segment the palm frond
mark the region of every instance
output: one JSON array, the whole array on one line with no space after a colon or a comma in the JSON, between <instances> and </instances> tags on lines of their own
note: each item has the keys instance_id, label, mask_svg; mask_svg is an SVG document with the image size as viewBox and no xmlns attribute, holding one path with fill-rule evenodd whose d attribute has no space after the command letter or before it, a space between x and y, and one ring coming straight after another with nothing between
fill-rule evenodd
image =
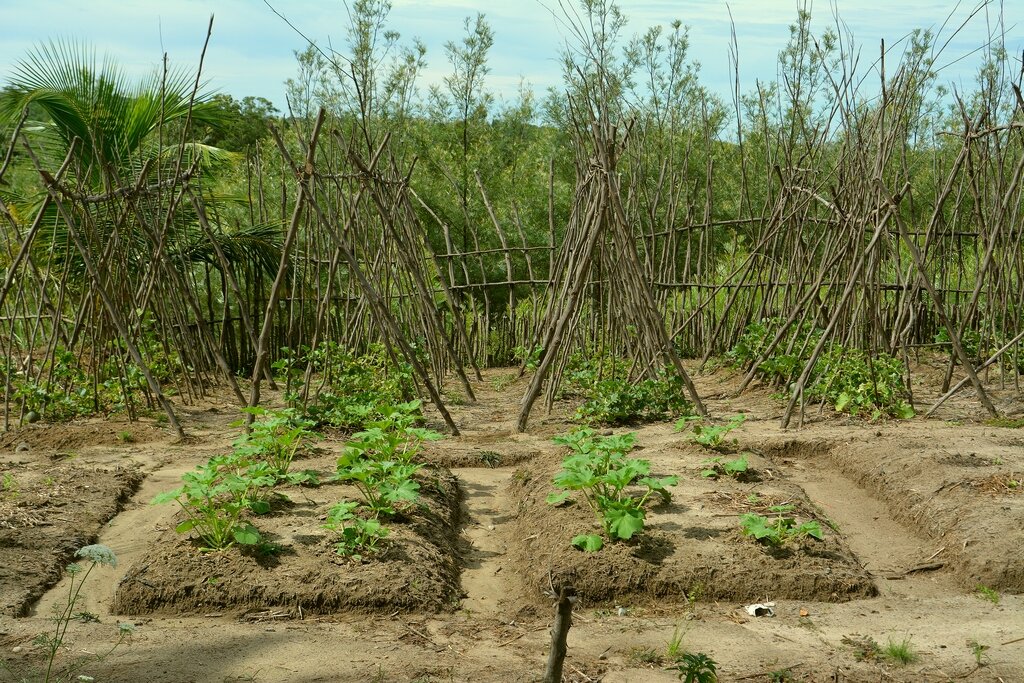
<instances>
[{"instance_id":1,"label":"palm frond","mask_svg":"<svg viewBox=\"0 0 1024 683\"><path fill-rule=\"evenodd\" d=\"M37 47L15 66L8 91L0 101L0 117L7 121L17 117L26 106L34 105L44 112L66 147L75 138L82 140L81 155L82 167L98 169L109 165L123 170L146 140L161 124L184 119L190 112L197 123L207 123L216 116L204 93L192 100L194 77L185 69L169 70L166 75L158 75L132 86L112 58L106 57L98 67L94 49L73 41L51 41Z\"/></svg>"},{"instance_id":2,"label":"palm frond","mask_svg":"<svg viewBox=\"0 0 1024 683\"><path fill-rule=\"evenodd\" d=\"M280 222L269 222L236 227L232 232L215 232L213 236L228 262L233 266L247 264L271 276L276 274L280 259L282 240L282 226ZM188 238L175 251L174 256L194 264L207 263L219 270L221 266L214 246L207 236L196 228L190 228Z\"/></svg>"}]
</instances>

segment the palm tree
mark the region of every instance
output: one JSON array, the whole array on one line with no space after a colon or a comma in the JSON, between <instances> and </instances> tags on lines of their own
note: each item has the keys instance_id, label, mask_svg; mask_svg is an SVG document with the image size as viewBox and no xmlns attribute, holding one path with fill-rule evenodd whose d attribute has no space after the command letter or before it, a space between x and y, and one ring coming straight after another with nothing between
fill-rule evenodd
<instances>
[{"instance_id":1,"label":"palm tree","mask_svg":"<svg viewBox=\"0 0 1024 683\"><path fill-rule=\"evenodd\" d=\"M197 166L199 187L210 187L218 172L234 162L235 154L189 139L188 131L224 125L224 111L208 95L195 92L196 77L185 70L167 70L133 85L112 59L106 56L98 66L95 50L74 42L54 41L39 46L16 66L9 84L0 95L0 122L14 122L27 107L31 123L26 129L46 168L56 168L70 149L74 149L68 185L76 185L95 196L126 188L153 186L159 178L176 185L175 173ZM154 248L144 224L160 224L163 206L141 203L124 227L111 225L105 208L98 202L93 216L100 242L106 242L112 230L119 230L126 251L124 264L146 269ZM223 252L262 270L275 264L280 238L271 225L240 225L230 232L222 229L213 233ZM191 203L181 202L168 226L177 230L167 240L169 253L186 263L223 267L212 255L209 240L196 222ZM54 266L66 257L72 270L80 270L64 226L53 206L35 245ZM35 215L46 193L39 190L33 195L7 193L3 198L18 208L18 216ZM231 197L205 196L205 205L225 207Z\"/></svg>"},{"instance_id":2,"label":"palm tree","mask_svg":"<svg viewBox=\"0 0 1024 683\"><path fill-rule=\"evenodd\" d=\"M33 131L40 140L56 138L65 152L76 137L80 141L76 156L80 173L88 169L92 173L115 172L122 173L139 161L141 153L157 151L151 144L153 134L162 127L190 118L196 124L217 126L219 110L202 95L193 96L193 78L185 70L170 70L163 76L155 75L133 86L112 59L105 57L98 69L95 51L77 43L60 41L40 45L17 65L0 105L0 117L10 120L19 116L25 107L46 116Z\"/></svg>"},{"instance_id":3,"label":"palm tree","mask_svg":"<svg viewBox=\"0 0 1024 683\"><path fill-rule=\"evenodd\" d=\"M98 346L115 355L128 343L137 362L139 349L155 342L143 338L145 321L159 320L158 344L182 359L182 369L190 366L200 373L211 353L223 370L227 367L210 331L215 299L227 303L230 297L222 285L224 269L246 273L276 271L281 226L242 224L229 231L216 220L200 221L197 206L212 207L214 216L230 213L229 200L211 190L218 174L235 160L234 154L194 141L209 127L221 126L223 110L198 91L197 78L183 70L168 70L133 84L109 56L98 62L94 50L73 42L50 42L38 47L16 65L9 83L0 94L0 123L17 121L27 108L30 118L24 130L34 162L49 187L36 185L29 190L0 196L7 203L16 202L17 216L33 217L32 252L48 274L46 286L57 288L49 300L64 302L62 317L75 321L71 339L79 338L82 306L96 307L101 298L111 325L96 321L90 331L93 368L101 362L95 353ZM70 162L59 183L49 175L66 158ZM9 244L17 243L29 221L8 235ZM210 269L222 271L222 278L210 278ZM201 195L202 202L191 201L188 195Z\"/></svg>"}]
</instances>

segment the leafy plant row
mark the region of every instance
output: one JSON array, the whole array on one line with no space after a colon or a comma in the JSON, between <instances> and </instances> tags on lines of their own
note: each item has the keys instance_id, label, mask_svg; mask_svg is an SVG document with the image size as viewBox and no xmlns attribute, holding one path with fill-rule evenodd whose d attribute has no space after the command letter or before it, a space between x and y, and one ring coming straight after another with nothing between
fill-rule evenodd
<instances>
[{"instance_id":1,"label":"leafy plant row","mask_svg":"<svg viewBox=\"0 0 1024 683\"><path fill-rule=\"evenodd\" d=\"M663 371L655 378L634 379L630 377L630 363L621 357L593 354L586 350L572 354L568 361L562 395L578 396L584 400L575 413L575 419L591 424L618 426L653 422L692 413L692 405L686 396L684 383L676 374Z\"/></svg>"},{"instance_id":2,"label":"leafy plant row","mask_svg":"<svg viewBox=\"0 0 1024 683\"><path fill-rule=\"evenodd\" d=\"M317 484L319 479L313 471L291 472L291 466L296 454L316 435L308 429L312 425L290 409L275 411L259 408L245 409L260 419L253 422L250 432L236 439L230 454L214 456L206 463L183 475L183 486L153 498L153 505L176 501L187 517L175 528L178 533L196 532L204 550L222 550L237 544L247 546L263 546L263 539L258 529L249 519L249 515L262 515L270 512L273 497L284 497L274 489L279 484Z\"/></svg>"},{"instance_id":3,"label":"leafy plant row","mask_svg":"<svg viewBox=\"0 0 1024 683\"><path fill-rule=\"evenodd\" d=\"M337 553L358 558L376 550L380 541L390 532L380 521L394 516L419 498L420 485L414 477L425 465L415 461L425 442L442 438L439 433L419 426L420 401L414 401L382 409L382 417L367 424L366 429L353 435L338 460L334 480L354 484L363 502L341 501L330 509L325 527L338 533Z\"/></svg>"},{"instance_id":4,"label":"leafy plant row","mask_svg":"<svg viewBox=\"0 0 1024 683\"><path fill-rule=\"evenodd\" d=\"M286 384L286 401L316 426L334 428L348 431L362 429L367 422L381 418L387 408L403 403L412 393L412 369L407 363L394 363L382 344L373 344L364 354L357 354L333 342L324 342L314 348L304 347L298 350L282 349L282 357L272 365L274 370ZM310 391L303 395L304 378L308 372L314 375Z\"/></svg>"},{"instance_id":5,"label":"leafy plant row","mask_svg":"<svg viewBox=\"0 0 1024 683\"><path fill-rule=\"evenodd\" d=\"M884 415L906 419L914 416L915 411L907 399L906 369L903 362L885 353L872 354L861 349L830 343L815 362L806 390L807 395L827 402L838 411L856 415L867 414L874 420ZM820 339L822 331L808 324L793 328L767 357L760 357L774 336L774 330L782 321L773 319L749 324L736 344L726 355L735 366L748 367L757 362L756 371L764 379L772 384L786 386L795 379L809 361L812 350Z\"/></svg>"}]
</instances>

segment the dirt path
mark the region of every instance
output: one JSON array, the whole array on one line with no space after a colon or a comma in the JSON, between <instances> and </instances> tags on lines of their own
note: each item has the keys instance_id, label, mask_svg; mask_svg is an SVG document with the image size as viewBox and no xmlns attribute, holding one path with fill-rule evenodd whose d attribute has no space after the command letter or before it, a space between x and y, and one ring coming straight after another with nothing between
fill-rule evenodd
<instances>
[{"instance_id":1,"label":"dirt path","mask_svg":"<svg viewBox=\"0 0 1024 683\"><path fill-rule=\"evenodd\" d=\"M509 469L471 468L459 468L452 471L458 476L463 495L463 525L462 535L464 544L461 582L465 596L461 607L471 613L497 617L504 613L510 591L508 584L510 576L504 572L506 547L501 534L501 525L509 520L511 504L506 490L512 473Z\"/></svg>"},{"instance_id":2,"label":"dirt path","mask_svg":"<svg viewBox=\"0 0 1024 683\"><path fill-rule=\"evenodd\" d=\"M142 556L156 534L172 523L177 507L173 504L154 506L149 503L158 494L181 486L181 475L194 468L195 462L175 461L158 468L147 476L139 490L125 508L103 528L96 542L114 549L118 560L117 568L97 564L88 578L88 588L80 596L79 611L97 615L109 614L116 588L124 574ZM46 593L32 609L31 615L48 617L55 606L61 606L68 596L68 579L64 578L56 587Z\"/></svg>"},{"instance_id":3,"label":"dirt path","mask_svg":"<svg viewBox=\"0 0 1024 683\"><path fill-rule=\"evenodd\" d=\"M808 458L782 467L781 471L804 490L825 516L843 535L866 569L872 573L882 594L922 597L944 597L957 590L955 582L947 573L938 572L942 567L942 548L895 520L885 505L830 464L827 457Z\"/></svg>"}]
</instances>

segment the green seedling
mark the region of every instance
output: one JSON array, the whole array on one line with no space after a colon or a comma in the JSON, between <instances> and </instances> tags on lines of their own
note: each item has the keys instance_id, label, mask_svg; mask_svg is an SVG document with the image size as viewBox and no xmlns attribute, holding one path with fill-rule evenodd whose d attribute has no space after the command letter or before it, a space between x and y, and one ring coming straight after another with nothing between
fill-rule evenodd
<instances>
[{"instance_id":1,"label":"green seedling","mask_svg":"<svg viewBox=\"0 0 1024 683\"><path fill-rule=\"evenodd\" d=\"M676 431L684 431L688 429L692 432L688 437L696 443L710 450L720 450L725 443L725 438L728 434L742 425L746 419L745 414L739 414L730 419L725 425L705 424L704 418L691 416L682 418L675 424ZM733 443L737 443L734 438Z\"/></svg>"},{"instance_id":2,"label":"green seedling","mask_svg":"<svg viewBox=\"0 0 1024 683\"><path fill-rule=\"evenodd\" d=\"M353 502L340 502L330 509L324 528L338 532L340 537L336 545L336 550L339 555L349 556L356 560L360 560L363 553L372 553L377 550L379 542L387 536L390 531L375 518L365 519L354 514L359 506Z\"/></svg>"},{"instance_id":3,"label":"green seedling","mask_svg":"<svg viewBox=\"0 0 1024 683\"><path fill-rule=\"evenodd\" d=\"M569 447L574 452L562 461L562 470L554 477L553 484L561 490L547 496L547 503L555 505L562 504L570 498L573 492L580 492L602 524L605 537L610 540L628 540L644 529L646 513L644 506L651 495L657 493L666 503L672 499L666 487L678 484L678 477L673 476L657 479L650 477L650 462L626 457L635 445L635 433L604 437L596 436L593 430L585 428L554 439L555 443ZM573 538L572 545L589 552L600 550L604 544L604 538L596 534L583 534ZM641 487L642 493L634 495L625 490L630 487Z\"/></svg>"},{"instance_id":4,"label":"green seedling","mask_svg":"<svg viewBox=\"0 0 1024 683\"><path fill-rule=\"evenodd\" d=\"M19 489L17 481L13 475L6 472L3 476L1 487L4 494L12 498L18 497Z\"/></svg>"},{"instance_id":5,"label":"green seedling","mask_svg":"<svg viewBox=\"0 0 1024 683\"><path fill-rule=\"evenodd\" d=\"M310 429L312 422L300 417L294 409L274 410L256 407L242 409L242 412L253 415L255 419L250 426L249 432L241 436L233 442L234 453L242 459L251 462L265 462L276 477L281 480L287 480L292 462L298 451L316 436ZM235 423L239 426L243 423Z\"/></svg>"},{"instance_id":6,"label":"green seedling","mask_svg":"<svg viewBox=\"0 0 1024 683\"><path fill-rule=\"evenodd\" d=\"M368 508L376 514L394 515L398 506L415 501L419 495L419 484L413 479L413 475L424 466L419 464L405 463L389 460L379 461L362 457L349 453L339 459L335 480L350 483L355 486L363 497Z\"/></svg>"},{"instance_id":7,"label":"green seedling","mask_svg":"<svg viewBox=\"0 0 1024 683\"><path fill-rule=\"evenodd\" d=\"M677 661L685 652L682 646L683 639L689 629L677 624L674 628L672 635L667 644L667 655L670 660Z\"/></svg>"},{"instance_id":8,"label":"green seedling","mask_svg":"<svg viewBox=\"0 0 1024 683\"><path fill-rule=\"evenodd\" d=\"M1024 418L1019 418L997 417L985 421L985 425L1002 428L1011 429L1017 429L1024 428Z\"/></svg>"},{"instance_id":9,"label":"green seedling","mask_svg":"<svg viewBox=\"0 0 1024 683\"><path fill-rule=\"evenodd\" d=\"M978 596L996 605L999 604L1001 597L997 591L983 585L978 585L976 589Z\"/></svg>"},{"instance_id":10,"label":"green seedling","mask_svg":"<svg viewBox=\"0 0 1024 683\"><path fill-rule=\"evenodd\" d=\"M741 478L748 470L748 461L746 455L742 455L735 459L726 461L720 456L714 457L703 461L703 464L710 466L701 471L701 476L707 478L714 478L716 479L720 476L728 476L734 478Z\"/></svg>"},{"instance_id":11,"label":"green seedling","mask_svg":"<svg viewBox=\"0 0 1024 683\"><path fill-rule=\"evenodd\" d=\"M717 673L717 662L708 655L701 653L685 653L676 662L676 668L678 672L678 678L685 683L714 683L718 682Z\"/></svg>"},{"instance_id":12,"label":"green seedling","mask_svg":"<svg viewBox=\"0 0 1024 683\"><path fill-rule=\"evenodd\" d=\"M770 507L769 511L776 513L776 517L770 519L754 513L743 514L740 518L741 531L746 536L752 536L758 541L774 546L780 545L789 540L804 537L811 537L819 540L823 540L823 532L818 522L814 520L797 525L795 519L783 515L796 509L793 505L779 505Z\"/></svg>"},{"instance_id":13,"label":"green seedling","mask_svg":"<svg viewBox=\"0 0 1024 683\"><path fill-rule=\"evenodd\" d=\"M989 650L990 646L981 644L976 639L971 639L967 641L967 645L970 649L978 667L987 666L988 660L987 650Z\"/></svg>"},{"instance_id":14,"label":"green seedling","mask_svg":"<svg viewBox=\"0 0 1024 683\"><path fill-rule=\"evenodd\" d=\"M195 530L204 544L204 550L223 550L237 543L241 545L257 545L261 539L259 532L252 524L241 519L242 512L249 508L252 501L250 493L254 485L253 481L224 469L222 465L223 461L216 458L183 476L183 486L155 497L151 504L177 502L188 518L176 526L176 533L186 533Z\"/></svg>"}]
</instances>

